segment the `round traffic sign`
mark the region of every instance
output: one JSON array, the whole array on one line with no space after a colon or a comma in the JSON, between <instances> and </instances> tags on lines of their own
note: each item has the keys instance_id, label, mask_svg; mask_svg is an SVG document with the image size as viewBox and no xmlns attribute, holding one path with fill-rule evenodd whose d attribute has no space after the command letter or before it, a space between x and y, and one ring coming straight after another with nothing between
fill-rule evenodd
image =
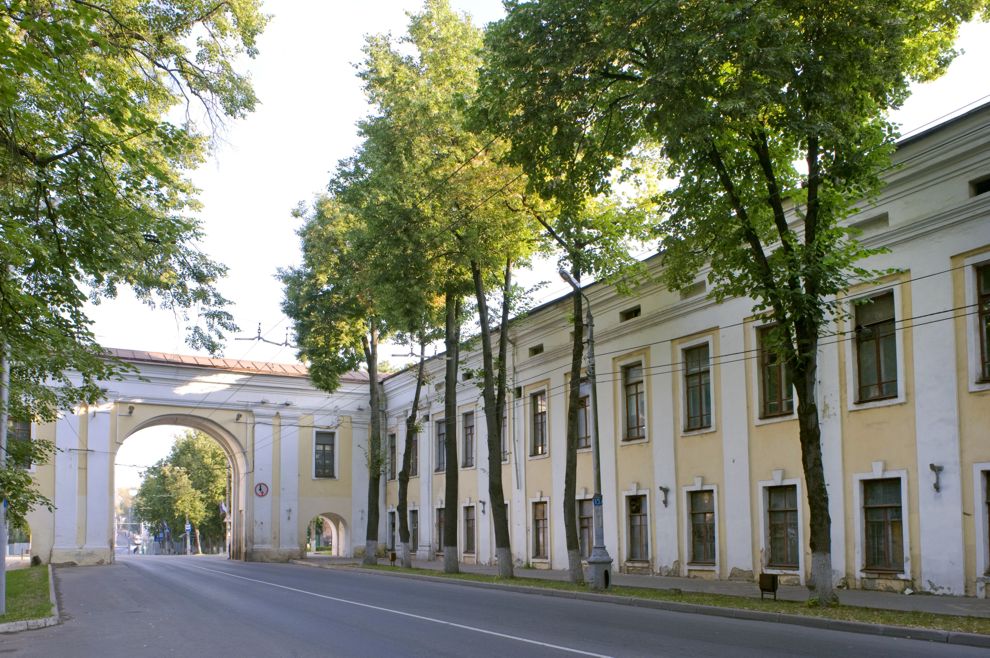
<instances>
[{"instance_id":1,"label":"round traffic sign","mask_svg":"<svg viewBox=\"0 0 990 658\"><path fill-rule=\"evenodd\" d=\"M262 482L256 485L254 490L256 495L259 497L265 497L269 492L269 487L266 483Z\"/></svg>"}]
</instances>

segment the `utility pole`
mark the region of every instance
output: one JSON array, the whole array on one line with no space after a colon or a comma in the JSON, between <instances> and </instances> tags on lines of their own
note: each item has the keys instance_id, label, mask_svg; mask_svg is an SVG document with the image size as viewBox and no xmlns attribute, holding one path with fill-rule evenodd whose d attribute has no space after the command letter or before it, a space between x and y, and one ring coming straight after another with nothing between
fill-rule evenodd
<instances>
[{"instance_id":1,"label":"utility pole","mask_svg":"<svg viewBox=\"0 0 990 658\"><path fill-rule=\"evenodd\" d=\"M598 404L594 349L594 324L590 301L583 292L580 285L568 271L562 269L558 271L562 279L570 285L576 294L580 294L584 299L586 311L586 322L588 329L587 372L590 388L590 415L594 486L593 509L593 518L594 540L591 554L587 560L591 577L592 588L598 590L609 589L611 577L610 569L612 560L605 546L603 524L603 504L600 457L598 419Z\"/></svg>"},{"instance_id":2,"label":"utility pole","mask_svg":"<svg viewBox=\"0 0 990 658\"><path fill-rule=\"evenodd\" d=\"M0 470L4 469L6 465L9 397L10 365L8 353L9 349L8 344L4 343L0 346L0 398ZM4 615L6 611L6 563L8 542L6 513L7 505L7 492L0 492L0 545L0 615Z\"/></svg>"}]
</instances>

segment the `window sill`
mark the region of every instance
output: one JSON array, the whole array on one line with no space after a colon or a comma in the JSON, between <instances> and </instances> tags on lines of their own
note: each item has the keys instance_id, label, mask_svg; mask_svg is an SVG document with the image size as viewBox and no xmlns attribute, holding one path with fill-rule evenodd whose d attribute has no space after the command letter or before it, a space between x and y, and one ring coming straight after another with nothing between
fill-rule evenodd
<instances>
[{"instance_id":1,"label":"window sill","mask_svg":"<svg viewBox=\"0 0 990 658\"><path fill-rule=\"evenodd\" d=\"M473 464L469 465L462 465L458 468L461 470L472 470L476 468L477 467Z\"/></svg>"},{"instance_id":2,"label":"window sill","mask_svg":"<svg viewBox=\"0 0 990 658\"><path fill-rule=\"evenodd\" d=\"M763 570L763 573L783 575L791 575L789 574L798 575L800 572L800 568L798 565L788 566L784 565L774 566L767 565Z\"/></svg>"},{"instance_id":3,"label":"window sill","mask_svg":"<svg viewBox=\"0 0 990 658\"><path fill-rule=\"evenodd\" d=\"M620 442L620 446L639 445L648 443L649 441L648 437L643 437L645 438L624 439Z\"/></svg>"},{"instance_id":4,"label":"window sill","mask_svg":"<svg viewBox=\"0 0 990 658\"><path fill-rule=\"evenodd\" d=\"M769 416L757 417L754 422L754 426L762 426L797 420L797 416L796 411L784 414L780 414Z\"/></svg>"},{"instance_id":5,"label":"window sill","mask_svg":"<svg viewBox=\"0 0 990 658\"><path fill-rule=\"evenodd\" d=\"M910 576L903 571L891 570L886 570L874 568L863 568L860 572L861 578L883 579L898 580L911 580Z\"/></svg>"},{"instance_id":6,"label":"window sill","mask_svg":"<svg viewBox=\"0 0 990 658\"><path fill-rule=\"evenodd\" d=\"M681 437L689 437L702 435L716 432L716 428L714 425L709 427L689 430L685 429L681 429Z\"/></svg>"},{"instance_id":7,"label":"window sill","mask_svg":"<svg viewBox=\"0 0 990 658\"><path fill-rule=\"evenodd\" d=\"M539 460L548 459L549 457L549 453L542 453L544 454L530 455L529 455L528 459L531 460Z\"/></svg>"},{"instance_id":8,"label":"window sill","mask_svg":"<svg viewBox=\"0 0 990 658\"><path fill-rule=\"evenodd\" d=\"M686 565L689 570L708 571L716 571L717 565L713 563L695 563L691 562Z\"/></svg>"},{"instance_id":9,"label":"window sill","mask_svg":"<svg viewBox=\"0 0 990 658\"><path fill-rule=\"evenodd\" d=\"M983 392L990 391L990 381L984 380L978 380L976 381L971 381L968 389L970 393L979 393Z\"/></svg>"},{"instance_id":10,"label":"window sill","mask_svg":"<svg viewBox=\"0 0 990 658\"><path fill-rule=\"evenodd\" d=\"M851 402L848 410L852 412L898 405L905 404L907 401L903 393L895 397L864 401L860 402L856 401Z\"/></svg>"},{"instance_id":11,"label":"window sill","mask_svg":"<svg viewBox=\"0 0 990 658\"><path fill-rule=\"evenodd\" d=\"M314 476L313 475L312 480L317 481L331 481L339 479L335 476Z\"/></svg>"}]
</instances>

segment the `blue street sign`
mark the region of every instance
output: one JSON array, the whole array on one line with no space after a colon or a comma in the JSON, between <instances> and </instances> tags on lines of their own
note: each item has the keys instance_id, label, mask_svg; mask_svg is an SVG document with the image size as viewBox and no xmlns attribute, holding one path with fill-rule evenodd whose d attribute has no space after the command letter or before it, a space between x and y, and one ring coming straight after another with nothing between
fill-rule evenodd
<instances>
[{"instance_id":1,"label":"blue street sign","mask_svg":"<svg viewBox=\"0 0 990 658\"><path fill-rule=\"evenodd\" d=\"M595 495L593 498L593 505L596 507L601 507L602 505L602 496L600 495Z\"/></svg>"},{"instance_id":2,"label":"blue street sign","mask_svg":"<svg viewBox=\"0 0 990 658\"><path fill-rule=\"evenodd\" d=\"M187 533L191 531L191 525L190 523L186 523L185 526L185 532L187 532Z\"/></svg>"}]
</instances>

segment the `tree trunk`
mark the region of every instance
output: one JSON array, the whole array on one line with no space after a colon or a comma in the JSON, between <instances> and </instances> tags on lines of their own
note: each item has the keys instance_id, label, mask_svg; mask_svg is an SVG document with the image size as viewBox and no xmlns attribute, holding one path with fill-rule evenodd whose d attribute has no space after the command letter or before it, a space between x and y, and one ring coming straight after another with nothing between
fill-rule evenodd
<instances>
[{"instance_id":1,"label":"tree trunk","mask_svg":"<svg viewBox=\"0 0 990 658\"><path fill-rule=\"evenodd\" d=\"M363 565L377 565L378 538L381 465L381 434L380 393L377 368L378 346L378 333L375 321L371 319L368 333L362 339L369 376L370 412L368 459L369 477L367 497L367 516L365 554L363 558Z\"/></svg>"},{"instance_id":2,"label":"tree trunk","mask_svg":"<svg viewBox=\"0 0 990 658\"><path fill-rule=\"evenodd\" d=\"M445 480L445 517L443 543L445 573L459 573L457 536L458 518L458 485L459 465L457 459L457 397L456 393L459 353L460 301L456 293L448 289L445 295L445 337L446 355L444 406L445 410L445 455L446 459Z\"/></svg>"},{"instance_id":3,"label":"tree trunk","mask_svg":"<svg viewBox=\"0 0 990 658\"><path fill-rule=\"evenodd\" d=\"M202 554L201 540L200 531L198 524L194 529L195 534L196 552L197 556Z\"/></svg>"},{"instance_id":4,"label":"tree trunk","mask_svg":"<svg viewBox=\"0 0 990 658\"><path fill-rule=\"evenodd\" d=\"M812 554L811 574L808 585L819 605L827 606L837 602L838 598L834 588L830 540L830 517L827 491L822 460L820 423L816 397L817 359L818 338L816 329L797 327L796 332L799 349L797 360L797 366L793 368L793 380L797 394L798 405L799 436L802 452L802 461L805 477L810 515L810 547Z\"/></svg>"},{"instance_id":5,"label":"tree trunk","mask_svg":"<svg viewBox=\"0 0 990 658\"><path fill-rule=\"evenodd\" d=\"M577 522L576 499L576 481L578 430L578 420L583 349L583 334L584 330L582 297L579 291L572 293L573 334L572 353L568 397L563 508L566 545L567 549L569 579L574 583L583 583L584 579ZM580 282L580 269L578 265L572 265L572 271L575 281Z\"/></svg>"},{"instance_id":6,"label":"tree trunk","mask_svg":"<svg viewBox=\"0 0 990 658\"><path fill-rule=\"evenodd\" d=\"M412 557L410 551L410 531L408 521L408 484L410 476L412 453L412 439L417 430L416 425L423 378L425 358L425 345L421 336L420 343L420 354L413 400L411 410L406 419L405 428L405 439L402 465L398 478L398 500L397 513L399 517L399 535L402 548L401 551L402 567L412 568Z\"/></svg>"},{"instance_id":7,"label":"tree trunk","mask_svg":"<svg viewBox=\"0 0 990 658\"><path fill-rule=\"evenodd\" d=\"M495 534L496 556L499 578L512 578L514 574L502 478L501 438L505 403L509 306L509 299L511 287L511 261L507 261L503 276L503 303L499 329L499 353L497 374L493 361L488 307L481 270L477 262L472 261L471 265L479 316L483 362L483 395L487 436L489 487L489 499Z\"/></svg>"}]
</instances>

